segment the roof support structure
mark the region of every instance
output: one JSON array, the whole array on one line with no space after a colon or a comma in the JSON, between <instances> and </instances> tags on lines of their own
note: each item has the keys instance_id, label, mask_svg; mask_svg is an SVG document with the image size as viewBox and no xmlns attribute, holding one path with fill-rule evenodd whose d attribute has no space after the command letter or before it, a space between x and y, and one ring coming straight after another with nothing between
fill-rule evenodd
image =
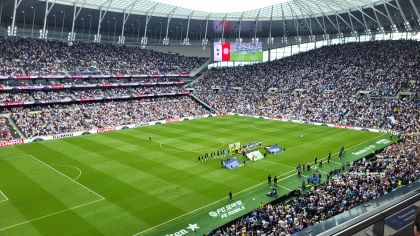
<instances>
[{"instance_id":1,"label":"roof support structure","mask_svg":"<svg viewBox=\"0 0 420 236\"><path fill-rule=\"evenodd\" d=\"M338 33L340 40L344 37L343 33L341 32L340 23L338 19L338 15L336 14L335 13L335 18L338 30Z\"/></svg>"},{"instance_id":2,"label":"roof support structure","mask_svg":"<svg viewBox=\"0 0 420 236\"><path fill-rule=\"evenodd\" d=\"M223 18L222 25L222 29L221 42L224 42L224 34L225 26L225 22L227 15L226 13L225 16Z\"/></svg>"},{"instance_id":3,"label":"roof support structure","mask_svg":"<svg viewBox=\"0 0 420 236\"><path fill-rule=\"evenodd\" d=\"M274 38L272 36L272 26L273 10L274 6L272 4L271 8L271 12L269 26L269 36L267 42L268 46L269 45L274 43Z\"/></svg>"},{"instance_id":4,"label":"roof support structure","mask_svg":"<svg viewBox=\"0 0 420 236\"><path fill-rule=\"evenodd\" d=\"M21 0L14 0L13 14L12 18L12 22L11 26L8 30L8 35L11 36L16 36L16 29L15 25L16 19L16 13L17 9L21 3L23 1Z\"/></svg>"},{"instance_id":5,"label":"roof support structure","mask_svg":"<svg viewBox=\"0 0 420 236\"><path fill-rule=\"evenodd\" d=\"M412 30L410 24L407 19L404 12L403 11L399 2L399 0L395 0L396 2L401 15L402 16L404 20L404 24L406 31L410 31Z\"/></svg>"},{"instance_id":6,"label":"roof support structure","mask_svg":"<svg viewBox=\"0 0 420 236\"><path fill-rule=\"evenodd\" d=\"M370 8L374 10L374 12L378 13L387 18L389 17L382 12L376 9L374 5L370 5L372 6ZM378 21L378 18L377 19Z\"/></svg>"},{"instance_id":7,"label":"roof support structure","mask_svg":"<svg viewBox=\"0 0 420 236\"><path fill-rule=\"evenodd\" d=\"M208 41L207 37L208 25L209 19L211 14L207 14L209 15L206 17L206 24L204 38L202 40L202 46L205 47L207 45Z\"/></svg>"},{"instance_id":8,"label":"roof support structure","mask_svg":"<svg viewBox=\"0 0 420 236\"><path fill-rule=\"evenodd\" d=\"M371 35L371 31L368 26L364 15L362 13L362 19L364 23L365 27L365 32L367 35Z\"/></svg>"},{"instance_id":9,"label":"roof support structure","mask_svg":"<svg viewBox=\"0 0 420 236\"><path fill-rule=\"evenodd\" d=\"M374 11L374 15L377 21L379 28L378 27L379 32L383 34L384 32L384 28L381 23L377 14L375 10ZM374 7L373 8L374 10Z\"/></svg>"},{"instance_id":10,"label":"roof support structure","mask_svg":"<svg viewBox=\"0 0 420 236\"><path fill-rule=\"evenodd\" d=\"M409 6L407 1L396 0L392 1L386 0L375 1L371 0L341 0L335 1L319 0L315 3L308 0L295 0L273 5L256 10L239 13L212 15L212 19L222 19L222 27L218 26L218 33L214 37L219 37L223 40L231 37L241 39L242 29L245 25L244 21L255 21L254 28L245 33L248 37L261 40L261 23L269 28L263 36L268 44L273 44L273 37L290 37L293 33L298 37L302 36L306 40L306 36L317 34L327 34L344 33L363 34L363 30L368 32L379 26L379 30L384 27L388 32L390 25L395 33L397 29L409 31L420 20L419 10L415 0L409 0L413 8ZM73 15L72 23L68 40L73 42L76 34L80 34L77 25L81 24L79 16L84 16L86 7L97 5L96 10L100 9L97 38L100 32L101 23L108 11L114 11L123 17L122 28L117 31L115 38L120 35L119 44L124 38L125 31L130 30L126 24L132 23L134 17L132 15L138 13L146 18L142 45L147 44L147 37L150 31L154 32L154 26L155 18L168 15L170 10L174 8L175 12L168 17L167 35L172 32L169 28L170 22L173 16L180 17L184 16L184 21L188 19L187 32L180 37L185 41L189 40L189 36L196 39L195 19L200 20L201 26L199 30L204 30L203 24L207 14L195 11L193 15L187 16L191 11L167 6L161 3L135 3L139 1L130 1L121 6L117 0L107 0L97 1L91 5L85 0L60 0L59 2L64 4L71 8L71 13L66 12L67 19ZM43 0L46 5L46 12L44 16L44 27L41 32L43 39L48 33L48 29L52 32L53 19L48 15L56 0ZM9 0L13 14L11 26L11 35L15 34L16 23L19 19L19 11L22 0ZM276 20L283 20L283 33L277 33L281 25L276 26ZM227 28L231 22L226 21L236 21L235 26L239 26L232 30ZM199 39L208 38L200 34ZM405 30L400 23L404 20ZM412 14L417 22L413 24ZM161 25L161 36L165 36L162 31L162 20ZM412 8L416 15L409 13ZM208 35L216 33L211 30ZM154 21L149 21L153 15ZM84 14L80 14L83 8ZM139 42L141 37L137 37ZM293 29L297 31L292 33Z\"/></svg>"},{"instance_id":11,"label":"roof support structure","mask_svg":"<svg viewBox=\"0 0 420 236\"><path fill-rule=\"evenodd\" d=\"M189 15L187 21L187 28L185 37L183 41L183 45L190 45L189 38L189 32L191 17L193 15L194 11L192 11Z\"/></svg>"},{"instance_id":12,"label":"roof support structure","mask_svg":"<svg viewBox=\"0 0 420 236\"><path fill-rule=\"evenodd\" d=\"M362 14L363 21L364 23L362 24L364 24L367 31L368 27L368 24L367 26L365 16L369 18L369 19L373 21L377 24L379 23L373 18L364 12L362 8L358 7L359 12ZM355 6L346 0L344 0L346 3L354 7Z\"/></svg>"},{"instance_id":13,"label":"roof support structure","mask_svg":"<svg viewBox=\"0 0 420 236\"><path fill-rule=\"evenodd\" d=\"M283 31L282 44L287 44L287 40L286 27L286 22L284 13L283 4L279 5L281 6L282 18Z\"/></svg>"},{"instance_id":14,"label":"roof support structure","mask_svg":"<svg viewBox=\"0 0 420 236\"><path fill-rule=\"evenodd\" d=\"M258 42L257 35L258 22L261 9L259 9L257 15L255 19L254 32L254 36L253 40L256 44Z\"/></svg>"},{"instance_id":15,"label":"roof support structure","mask_svg":"<svg viewBox=\"0 0 420 236\"><path fill-rule=\"evenodd\" d=\"M388 18L391 23L391 27L393 32L398 32L398 30L392 18L387 6L386 2L382 0L384 3L384 5L387 15Z\"/></svg>"},{"instance_id":16,"label":"roof support structure","mask_svg":"<svg viewBox=\"0 0 420 236\"><path fill-rule=\"evenodd\" d=\"M357 33L354 29L354 24L353 26L352 18L354 19L362 25L364 26L366 31L368 31L369 30L365 20L364 15L366 15L361 8L358 8L359 12L361 12L363 20L363 22L362 22L356 17L348 10L345 9L337 4L335 5L339 6L342 10L347 12L349 16L350 23L355 34ZM353 5L348 3L346 0L344 0L346 3L353 7ZM371 18L373 20L370 16L367 17Z\"/></svg>"},{"instance_id":17,"label":"roof support structure","mask_svg":"<svg viewBox=\"0 0 420 236\"><path fill-rule=\"evenodd\" d=\"M416 14L418 23L420 27L420 14L416 6L417 5L415 5L413 0L410 0L410 2Z\"/></svg>"},{"instance_id":18,"label":"roof support structure","mask_svg":"<svg viewBox=\"0 0 420 236\"><path fill-rule=\"evenodd\" d=\"M355 19L358 22L363 26L364 26L365 30L368 30L368 25L366 23L365 17L363 11L361 11L362 15L361 13L363 20L364 18L363 22L361 21L356 17L349 11L347 11L349 15L350 21L352 24L353 25L351 18Z\"/></svg>"},{"instance_id":19,"label":"roof support structure","mask_svg":"<svg viewBox=\"0 0 420 236\"><path fill-rule=\"evenodd\" d=\"M303 18L306 25L308 28L310 35L310 42L313 42L314 38L313 37L313 32L311 22L310 20L308 24L308 22L306 17L304 17L303 12L301 7L297 4L298 7L301 12L302 20Z\"/></svg>"},{"instance_id":20,"label":"roof support structure","mask_svg":"<svg viewBox=\"0 0 420 236\"><path fill-rule=\"evenodd\" d=\"M125 8L123 12L123 17L122 26L121 35L119 37L118 44L124 44L125 42L124 29L125 31L125 25L135 6L137 2L138 1L135 1L126 8L128 8L130 9L128 13L127 13Z\"/></svg>"},{"instance_id":21,"label":"roof support structure","mask_svg":"<svg viewBox=\"0 0 420 236\"><path fill-rule=\"evenodd\" d=\"M353 32L352 33L355 38L358 38L358 34L354 27L354 26L351 15L352 14L348 13L349 19Z\"/></svg>"},{"instance_id":22,"label":"roof support structure","mask_svg":"<svg viewBox=\"0 0 420 236\"><path fill-rule=\"evenodd\" d=\"M317 17L316 18L310 8L306 9L305 8L303 4L302 6L300 6L301 11L302 9L306 11L305 12L310 16L310 23L312 18L315 19L315 20L323 31L324 33L324 35L327 35L328 34L325 27L325 22L323 26L320 21L319 21ZM294 2L298 5L299 8L299 4L296 3L298 2ZM311 26L311 30L312 32L312 28ZM315 39L314 37L313 39Z\"/></svg>"},{"instance_id":23,"label":"roof support structure","mask_svg":"<svg viewBox=\"0 0 420 236\"><path fill-rule=\"evenodd\" d=\"M46 30L47 19L49 14L51 10L55 4L55 0L52 3L50 7L49 4L49 0L46 0L46 4L44 18L43 28L40 34L40 38L43 39L47 39L47 34L48 34Z\"/></svg>"},{"instance_id":24,"label":"roof support structure","mask_svg":"<svg viewBox=\"0 0 420 236\"><path fill-rule=\"evenodd\" d=\"M167 18L167 23L165 37L163 40L162 44L166 46L169 45L169 40L168 36L170 23L172 19L172 17L174 13L177 8L178 7L174 7L168 15Z\"/></svg>"},{"instance_id":25,"label":"roof support structure","mask_svg":"<svg viewBox=\"0 0 420 236\"><path fill-rule=\"evenodd\" d=\"M348 12L348 15L351 26L352 27L354 36L357 37L357 32L354 27L354 25L352 19L352 14ZM363 22L362 24L359 20L359 24L360 22L363 26Z\"/></svg>"},{"instance_id":26,"label":"roof support structure","mask_svg":"<svg viewBox=\"0 0 420 236\"><path fill-rule=\"evenodd\" d=\"M337 31L337 32L341 33L340 28L334 24L330 18L325 14L319 6L317 6L321 12L323 16L324 22L324 28L325 26L325 18L330 22Z\"/></svg>"},{"instance_id":27,"label":"roof support structure","mask_svg":"<svg viewBox=\"0 0 420 236\"><path fill-rule=\"evenodd\" d=\"M143 45L143 48L146 44L147 46L147 30L148 24L153 14L155 9L158 4L157 2L151 9L147 11L146 16L145 22L144 35L141 40L141 45Z\"/></svg>"},{"instance_id":28,"label":"roof support structure","mask_svg":"<svg viewBox=\"0 0 420 236\"><path fill-rule=\"evenodd\" d=\"M72 23L71 32L69 32L68 41L70 42L74 42L75 38L75 34L74 29L76 20L78 17L86 1L87 0L84 0L81 7L78 9L77 10L77 5L79 1L74 2L73 10L73 14Z\"/></svg>"},{"instance_id":29,"label":"roof support structure","mask_svg":"<svg viewBox=\"0 0 420 236\"><path fill-rule=\"evenodd\" d=\"M323 2L324 4L325 5L336 15L337 25L339 29L339 25L338 18L339 18L351 29L354 34L355 32L354 28L352 24L351 25L345 20L335 11L332 9L328 3ZM341 35L340 29L339 32Z\"/></svg>"},{"instance_id":30,"label":"roof support structure","mask_svg":"<svg viewBox=\"0 0 420 236\"><path fill-rule=\"evenodd\" d=\"M296 40L299 45L301 42L301 38L299 34L299 23L297 15L295 18L295 14L292 8L289 3L287 3L289 7L291 10L292 17L295 24L296 34Z\"/></svg>"},{"instance_id":31,"label":"roof support structure","mask_svg":"<svg viewBox=\"0 0 420 236\"><path fill-rule=\"evenodd\" d=\"M238 35L237 42L240 43L242 42L241 34L242 22L244 14L245 13L242 13L240 19L239 24Z\"/></svg>"},{"instance_id":32,"label":"roof support structure","mask_svg":"<svg viewBox=\"0 0 420 236\"><path fill-rule=\"evenodd\" d=\"M382 2L386 5L388 5L392 7L397 10L398 10L398 7L392 4L391 3L390 1L386 1L382 0Z\"/></svg>"},{"instance_id":33,"label":"roof support structure","mask_svg":"<svg viewBox=\"0 0 420 236\"><path fill-rule=\"evenodd\" d=\"M378 24L380 32L383 33L384 31L384 29L377 15L377 13L378 13L387 18L387 15L386 15L380 11L375 8L375 5L371 4L373 5L370 5L370 8L373 10L376 21L377 25ZM361 0L354 0L352 1L357 1L363 4L364 4L366 3ZM365 14L368 17L373 20L369 15Z\"/></svg>"},{"instance_id":34,"label":"roof support structure","mask_svg":"<svg viewBox=\"0 0 420 236\"><path fill-rule=\"evenodd\" d=\"M101 42L101 36L100 34L101 24L103 20L109 9L112 2L112 0L108 0L104 5L99 8L99 16L97 29L97 33L94 37L94 42ZM107 5L106 10L103 10L103 6L106 5Z\"/></svg>"},{"instance_id":35,"label":"roof support structure","mask_svg":"<svg viewBox=\"0 0 420 236\"><path fill-rule=\"evenodd\" d=\"M318 19L317 17L313 17L316 21L323 31L326 36L328 34L327 30L325 26L325 22L323 17L323 24L321 24L321 23Z\"/></svg>"}]
</instances>

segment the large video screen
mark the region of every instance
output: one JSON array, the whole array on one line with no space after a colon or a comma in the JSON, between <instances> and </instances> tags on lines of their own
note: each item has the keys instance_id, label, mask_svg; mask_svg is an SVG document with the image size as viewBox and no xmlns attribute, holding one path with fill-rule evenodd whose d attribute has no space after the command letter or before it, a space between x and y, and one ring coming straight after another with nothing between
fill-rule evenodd
<instances>
[{"instance_id":1,"label":"large video screen","mask_svg":"<svg viewBox=\"0 0 420 236\"><path fill-rule=\"evenodd\" d=\"M262 61L263 57L262 44L261 42L255 43L240 43L232 42L234 43L228 42L214 42L214 61Z\"/></svg>"}]
</instances>

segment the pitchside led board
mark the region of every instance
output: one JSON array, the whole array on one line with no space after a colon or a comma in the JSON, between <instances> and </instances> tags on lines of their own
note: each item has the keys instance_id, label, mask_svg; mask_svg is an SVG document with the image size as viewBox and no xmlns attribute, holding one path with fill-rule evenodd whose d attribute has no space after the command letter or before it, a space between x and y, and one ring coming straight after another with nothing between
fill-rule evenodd
<instances>
[{"instance_id":1,"label":"pitchside led board","mask_svg":"<svg viewBox=\"0 0 420 236\"><path fill-rule=\"evenodd\" d=\"M214 61L262 61L263 57L262 44L261 42L255 43L251 43L221 42L214 42Z\"/></svg>"}]
</instances>

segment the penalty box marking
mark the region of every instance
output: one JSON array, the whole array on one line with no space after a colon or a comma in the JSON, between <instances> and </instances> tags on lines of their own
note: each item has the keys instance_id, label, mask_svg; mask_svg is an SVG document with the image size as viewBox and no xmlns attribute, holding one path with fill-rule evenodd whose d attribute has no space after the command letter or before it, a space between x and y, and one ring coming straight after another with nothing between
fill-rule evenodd
<instances>
[{"instance_id":1,"label":"penalty box marking","mask_svg":"<svg viewBox=\"0 0 420 236\"><path fill-rule=\"evenodd\" d=\"M99 198L99 199L82 204L77 205L60 211L55 212L42 216L28 220L15 224L1 228L0 227L0 232L8 229L12 228L39 220L62 213L70 211L98 202L105 200L105 199L106 198L87 187L83 185L66 175L54 168L50 165L44 162L32 155L28 154L11 158L9 159L13 159L19 157L30 157L47 167L57 173L63 176L72 182L86 190L92 193ZM7 200L4 200L0 201L1 202L9 200L1 191L0 192Z\"/></svg>"},{"instance_id":2,"label":"penalty box marking","mask_svg":"<svg viewBox=\"0 0 420 236\"><path fill-rule=\"evenodd\" d=\"M5 194L1 191L0 190L0 195L4 197L4 199L2 200L0 200L0 204L2 202L8 201L9 200Z\"/></svg>"}]
</instances>

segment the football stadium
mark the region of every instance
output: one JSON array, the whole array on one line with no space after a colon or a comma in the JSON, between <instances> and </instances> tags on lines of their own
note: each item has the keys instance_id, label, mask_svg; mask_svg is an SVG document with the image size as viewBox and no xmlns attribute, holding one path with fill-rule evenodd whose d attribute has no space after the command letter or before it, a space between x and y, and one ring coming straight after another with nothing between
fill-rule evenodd
<instances>
[{"instance_id":1,"label":"football stadium","mask_svg":"<svg viewBox=\"0 0 420 236\"><path fill-rule=\"evenodd\" d=\"M420 0L262 0L258 1L126 0L0 0L0 236L76 235L145 236L284 236L293 235L420 236Z\"/></svg>"}]
</instances>

